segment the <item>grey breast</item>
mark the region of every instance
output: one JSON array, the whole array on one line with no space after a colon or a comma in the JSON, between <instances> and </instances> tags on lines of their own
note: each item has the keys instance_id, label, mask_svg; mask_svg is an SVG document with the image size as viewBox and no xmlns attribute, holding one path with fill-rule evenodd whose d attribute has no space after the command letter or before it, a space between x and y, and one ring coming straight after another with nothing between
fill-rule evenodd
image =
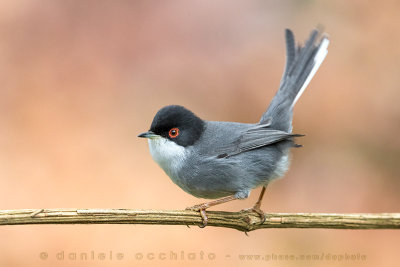
<instances>
[{"instance_id":1,"label":"grey breast","mask_svg":"<svg viewBox=\"0 0 400 267\"><path fill-rule=\"evenodd\" d=\"M257 124L249 124L229 122L219 122L207 121L205 131L202 136L195 145L190 148L190 156L181 172L181 188L191 194L199 197L208 198L215 198L235 194L239 192L248 192L254 188L267 183L276 176L274 172L279 166L279 161L285 153L276 145L272 145L248 151L226 158L220 158L217 156L226 152L230 147L234 148L235 144L242 134Z\"/></svg>"}]
</instances>

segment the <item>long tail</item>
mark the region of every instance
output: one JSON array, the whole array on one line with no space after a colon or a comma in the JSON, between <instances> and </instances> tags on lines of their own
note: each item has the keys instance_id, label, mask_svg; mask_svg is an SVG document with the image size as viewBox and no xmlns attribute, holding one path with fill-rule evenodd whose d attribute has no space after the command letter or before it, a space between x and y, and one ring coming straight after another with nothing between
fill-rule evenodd
<instances>
[{"instance_id":1,"label":"long tail","mask_svg":"<svg viewBox=\"0 0 400 267\"><path fill-rule=\"evenodd\" d=\"M259 123L265 123L270 121L270 127L274 129L285 131L290 133L292 130L292 124L293 108L295 104L300 97L327 55L327 49L329 42L327 35L322 35L318 29L313 30L310 35L304 46L298 45L296 49L294 36L291 30L286 29L286 53L287 53L285 70L281 80L280 88L274 97L269 107L262 117Z\"/></svg>"}]
</instances>

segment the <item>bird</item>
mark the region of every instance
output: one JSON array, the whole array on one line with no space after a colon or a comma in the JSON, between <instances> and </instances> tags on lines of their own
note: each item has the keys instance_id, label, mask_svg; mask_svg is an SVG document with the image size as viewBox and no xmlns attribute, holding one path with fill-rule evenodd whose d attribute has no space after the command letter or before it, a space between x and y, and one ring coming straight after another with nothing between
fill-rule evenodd
<instances>
[{"instance_id":1,"label":"bird","mask_svg":"<svg viewBox=\"0 0 400 267\"><path fill-rule=\"evenodd\" d=\"M328 53L329 36L318 28L314 28L304 44L296 44L293 32L289 29L285 29L286 61L279 87L270 104L257 123L246 123L203 120L188 109L180 105L169 105L161 108L154 117L149 130L137 136L147 138L150 152L153 159L165 172L173 182L186 192L198 198L210 199L210 201L186 208L199 212L202 219L201 227L205 227L209 221L205 210L210 207L238 199L245 199L249 197L251 190L261 187L261 192L257 201L249 210L255 212L259 215L262 224L265 220L265 215L261 208L261 204L268 184L272 181L283 176L289 168L291 147L302 147L295 143L295 138L304 135L292 133L293 108L313 77Z\"/></svg>"}]
</instances>

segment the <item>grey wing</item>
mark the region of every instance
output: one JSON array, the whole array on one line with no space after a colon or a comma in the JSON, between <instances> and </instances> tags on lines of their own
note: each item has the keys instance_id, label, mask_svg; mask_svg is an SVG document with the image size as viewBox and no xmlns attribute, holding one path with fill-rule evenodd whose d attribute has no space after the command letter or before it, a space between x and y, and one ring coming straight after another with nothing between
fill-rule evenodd
<instances>
[{"instance_id":1,"label":"grey wing","mask_svg":"<svg viewBox=\"0 0 400 267\"><path fill-rule=\"evenodd\" d=\"M221 153L216 157L221 158L228 157L242 153L248 151L255 149L273 144L285 140L291 140L295 137L299 137L304 135L297 134L293 134L278 130L270 129L268 124L259 124L249 129L245 132L229 146L222 148ZM293 146L299 146L298 144Z\"/></svg>"}]
</instances>

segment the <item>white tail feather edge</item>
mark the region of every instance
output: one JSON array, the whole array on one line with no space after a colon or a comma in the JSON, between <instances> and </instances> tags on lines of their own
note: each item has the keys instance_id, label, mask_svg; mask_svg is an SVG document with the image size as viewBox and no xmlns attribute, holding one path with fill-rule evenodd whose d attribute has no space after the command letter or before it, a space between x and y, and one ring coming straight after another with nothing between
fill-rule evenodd
<instances>
[{"instance_id":1,"label":"white tail feather edge","mask_svg":"<svg viewBox=\"0 0 400 267\"><path fill-rule=\"evenodd\" d=\"M314 58L315 65L314 66L311 71L297 95L291 106L293 109L293 107L304 91L310 82L320 66L324 60L328 52L327 48L329 44L329 38L328 40L325 36Z\"/></svg>"}]
</instances>

